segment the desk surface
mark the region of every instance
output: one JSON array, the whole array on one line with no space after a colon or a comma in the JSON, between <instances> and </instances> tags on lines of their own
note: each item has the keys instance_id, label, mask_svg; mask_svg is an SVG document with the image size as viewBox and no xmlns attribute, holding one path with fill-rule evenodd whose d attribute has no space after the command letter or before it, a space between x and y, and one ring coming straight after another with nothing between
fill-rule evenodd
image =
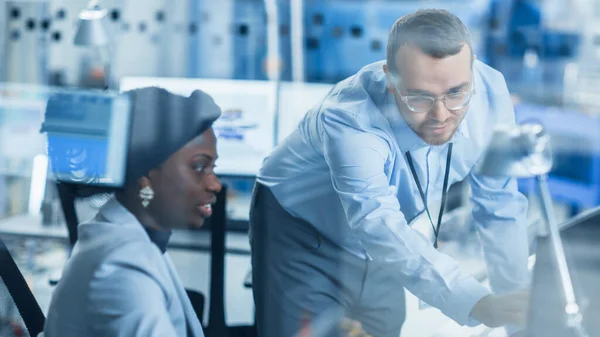
<instances>
[{"instance_id":1,"label":"desk surface","mask_svg":"<svg viewBox=\"0 0 600 337\"><path fill-rule=\"evenodd\" d=\"M66 224L62 223L58 224L44 225L41 224L41 216L33 216L25 214L3 219L0 219L0 236L5 236L20 237L38 239L50 239L68 242L68 234ZM170 240L168 247L174 249L178 249L198 251L209 251L211 247L211 236L209 231L199 230L175 230ZM250 255L250 250L247 233L234 233L228 232L226 235L226 252L233 254Z\"/></svg>"}]
</instances>

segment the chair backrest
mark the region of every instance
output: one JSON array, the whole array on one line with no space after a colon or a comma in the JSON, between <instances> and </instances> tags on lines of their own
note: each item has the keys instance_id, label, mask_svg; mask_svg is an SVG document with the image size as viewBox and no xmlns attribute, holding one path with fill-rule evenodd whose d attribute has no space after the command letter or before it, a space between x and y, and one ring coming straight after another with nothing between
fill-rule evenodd
<instances>
[{"instance_id":1,"label":"chair backrest","mask_svg":"<svg viewBox=\"0 0 600 337\"><path fill-rule=\"evenodd\" d=\"M188 297L189 298L195 313L202 326L205 301L205 298L203 294L197 291L189 289L185 289Z\"/></svg>"},{"instance_id":2,"label":"chair backrest","mask_svg":"<svg viewBox=\"0 0 600 337\"><path fill-rule=\"evenodd\" d=\"M9 337L16 336L38 336L43 330L45 317L27 283L13 259L4 242L0 238L0 336L5 336Z\"/></svg>"},{"instance_id":3,"label":"chair backrest","mask_svg":"<svg viewBox=\"0 0 600 337\"><path fill-rule=\"evenodd\" d=\"M61 206L67 227L68 231L69 239L71 246L74 246L77 240L78 234L78 229L77 227L79 222L77 216L75 205L75 198L76 200L75 192L76 186L72 184L59 182L61 183L57 183L57 189Z\"/></svg>"},{"instance_id":4,"label":"chair backrest","mask_svg":"<svg viewBox=\"0 0 600 337\"><path fill-rule=\"evenodd\" d=\"M211 261L210 288L209 317L208 326L205 330L206 335L209 337L213 336L226 337L230 335L225 319L225 301L224 297L225 271L225 239L227 228L226 204L227 186L223 185L222 189L217 196L217 202L213 207L213 213L210 219L209 217L211 236Z\"/></svg>"}]
</instances>

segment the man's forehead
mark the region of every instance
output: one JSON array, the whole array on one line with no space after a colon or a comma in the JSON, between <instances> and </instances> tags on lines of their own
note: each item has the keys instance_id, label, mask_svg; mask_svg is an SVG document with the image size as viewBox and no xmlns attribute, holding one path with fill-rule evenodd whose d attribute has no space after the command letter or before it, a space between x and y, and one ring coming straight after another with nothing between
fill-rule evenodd
<instances>
[{"instance_id":1,"label":"man's forehead","mask_svg":"<svg viewBox=\"0 0 600 337\"><path fill-rule=\"evenodd\" d=\"M413 87L415 86L419 89L434 91L443 91L462 84L471 80L472 74L472 63L470 51L466 45L460 53L444 58L436 58L426 54L416 47L410 46L403 46L396 55L396 59L403 86ZM435 89L430 87L435 85Z\"/></svg>"},{"instance_id":2,"label":"man's forehead","mask_svg":"<svg viewBox=\"0 0 600 337\"><path fill-rule=\"evenodd\" d=\"M469 70L472 63L472 54L468 45L465 44L459 53L454 55L450 55L446 57L439 58L429 55L416 46L408 44L400 47L395 56L396 67L402 75L412 72L417 71L431 70L433 68L438 70L442 70L442 68L453 68L459 70Z\"/></svg>"}]
</instances>

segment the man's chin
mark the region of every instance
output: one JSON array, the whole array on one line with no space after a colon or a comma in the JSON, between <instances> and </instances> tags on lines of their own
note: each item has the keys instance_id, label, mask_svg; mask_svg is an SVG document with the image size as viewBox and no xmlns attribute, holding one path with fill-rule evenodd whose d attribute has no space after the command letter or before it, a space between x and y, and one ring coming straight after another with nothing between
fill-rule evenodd
<instances>
[{"instance_id":1,"label":"man's chin","mask_svg":"<svg viewBox=\"0 0 600 337\"><path fill-rule=\"evenodd\" d=\"M426 143L430 145L441 145L445 144L451 140L459 126L453 123L455 125L448 126L445 132L440 133L432 131L431 129L423 128L416 132L419 137Z\"/></svg>"},{"instance_id":2,"label":"man's chin","mask_svg":"<svg viewBox=\"0 0 600 337\"><path fill-rule=\"evenodd\" d=\"M451 138L452 137L439 138L441 137L432 137L430 138L424 139L426 143L433 146L437 146L442 145L448 142Z\"/></svg>"},{"instance_id":3,"label":"man's chin","mask_svg":"<svg viewBox=\"0 0 600 337\"><path fill-rule=\"evenodd\" d=\"M455 129L450 132L449 132L442 134L437 135L433 134L427 134L421 135L421 138L428 144L433 146L442 145L446 143L451 140L453 135L454 135Z\"/></svg>"}]
</instances>

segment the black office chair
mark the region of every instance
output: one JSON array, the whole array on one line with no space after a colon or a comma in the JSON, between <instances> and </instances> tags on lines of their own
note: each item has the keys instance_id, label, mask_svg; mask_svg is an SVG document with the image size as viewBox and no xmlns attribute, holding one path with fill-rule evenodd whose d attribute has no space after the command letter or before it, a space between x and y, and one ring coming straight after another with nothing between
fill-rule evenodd
<instances>
[{"instance_id":1,"label":"black office chair","mask_svg":"<svg viewBox=\"0 0 600 337\"><path fill-rule=\"evenodd\" d=\"M0 336L7 337L35 337L43 331L45 317L27 283L13 259L4 242L0 238Z\"/></svg>"},{"instance_id":2,"label":"black office chair","mask_svg":"<svg viewBox=\"0 0 600 337\"><path fill-rule=\"evenodd\" d=\"M200 322L203 327L202 321L205 303L205 295L200 292L194 290L186 289L186 291L188 298L189 298L195 313L198 318Z\"/></svg>"},{"instance_id":3,"label":"black office chair","mask_svg":"<svg viewBox=\"0 0 600 337\"><path fill-rule=\"evenodd\" d=\"M211 232L211 264L210 289L209 323L205 330L206 337L257 337L256 325L227 326L225 319L225 300L224 296L225 286L225 267L227 220L226 211L226 202L227 188L224 184L223 187L217 198L217 203L213 208L213 215L210 219L209 224Z\"/></svg>"}]
</instances>

